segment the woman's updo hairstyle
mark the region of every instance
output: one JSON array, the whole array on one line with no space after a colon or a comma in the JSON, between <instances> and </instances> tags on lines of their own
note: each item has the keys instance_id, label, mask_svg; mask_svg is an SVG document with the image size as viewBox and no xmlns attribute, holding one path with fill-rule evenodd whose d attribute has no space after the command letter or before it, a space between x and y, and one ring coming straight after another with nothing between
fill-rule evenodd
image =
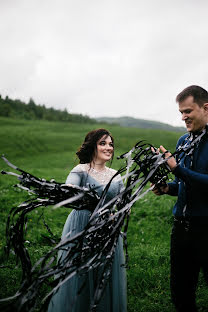
<instances>
[{"instance_id":1,"label":"woman's updo hairstyle","mask_svg":"<svg viewBox=\"0 0 208 312\"><path fill-rule=\"evenodd\" d=\"M105 129L101 128L99 129L93 130L91 131L87 134L83 143L79 149L76 154L78 157L80 161L80 164L88 163L92 163L91 162L96 154L97 148L97 142L104 136L108 137L109 136L111 137L112 141L113 142L114 142L113 138L109 131Z\"/></svg>"}]
</instances>

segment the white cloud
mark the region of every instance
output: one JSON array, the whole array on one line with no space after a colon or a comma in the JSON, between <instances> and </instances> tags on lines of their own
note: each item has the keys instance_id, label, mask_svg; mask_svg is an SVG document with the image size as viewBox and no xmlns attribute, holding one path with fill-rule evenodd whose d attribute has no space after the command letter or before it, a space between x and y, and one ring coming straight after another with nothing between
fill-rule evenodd
<instances>
[{"instance_id":1,"label":"white cloud","mask_svg":"<svg viewBox=\"0 0 208 312\"><path fill-rule=\"evenodd\" d=\"M168 1L160 0L156 1L120 0L79 0L75 1L65 0L22 0L10 1L2 0L0 4L0 17L1 21L0 32L1 43L0 58L0 76L1 94L27 101L31 97L39 104L44 104L49 107L66 108L72 112L87 114L91 116L116 116L127 115L140 118L160 120L168 123L181 125L175 102L175 95L185 87L191 84L198 84L207 89L207 47L208 23L206 15L208 3L202 0L196 1L184 0Z\"/></svg>"}]
</instances>

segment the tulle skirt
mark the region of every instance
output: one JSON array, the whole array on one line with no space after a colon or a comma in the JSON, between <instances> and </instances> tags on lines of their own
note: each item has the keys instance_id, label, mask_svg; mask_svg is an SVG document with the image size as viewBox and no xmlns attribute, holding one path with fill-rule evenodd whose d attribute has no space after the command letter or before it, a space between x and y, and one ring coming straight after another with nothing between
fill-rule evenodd
<instances>
[{"instance_id":1,"label":"tulle skirt","mask_svg":"<svg viewBox=\"0 0 208 312\"><path fill-rule=\"evenodd\" d=\"M76 275L62 285L53 296L49 305L48 312L88 312L90 305L91 300L92 302L95 286L95 282L99 272L96 270L92 270L84 275ZM122 238L119 237L114 256L112 267L112 274L107 284L103 295L96 309L96 312L127 312L126 284L126 272L124 267L122 266L125 262L123 248ZM72 210L67 219L63 230L62 237L64 237L67 233L71 231L71 236L81 231L85 227L89 220L90 216L90 212L87 210L78 211L76 210ZM83 280L86 283L79 295L77 295L80 288L83 284ZM61 258L63 252L60 250L58 257Z\"/></svg>"}]
</instances>

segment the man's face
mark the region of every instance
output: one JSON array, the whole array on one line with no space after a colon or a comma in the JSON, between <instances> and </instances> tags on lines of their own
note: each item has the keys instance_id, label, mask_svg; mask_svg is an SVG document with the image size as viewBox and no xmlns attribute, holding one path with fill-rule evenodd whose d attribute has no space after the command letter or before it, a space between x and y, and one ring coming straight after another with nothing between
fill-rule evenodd
<instances>
[{"instance_id":1,"label":"man's face","mask_svg":"<svg viewBox=\"0 0 208 312\"><path fill-rule=\"evenodd\" d=\"M179 103L179 111L181 112L182 116L182 120L185 121L187 131L192 132L196 132L200 131L204 128L208 121L208 104L206 103L201 107L196 103L194 101L193 96L188 96L185 100Z\"/></svg>"}]
</instances>

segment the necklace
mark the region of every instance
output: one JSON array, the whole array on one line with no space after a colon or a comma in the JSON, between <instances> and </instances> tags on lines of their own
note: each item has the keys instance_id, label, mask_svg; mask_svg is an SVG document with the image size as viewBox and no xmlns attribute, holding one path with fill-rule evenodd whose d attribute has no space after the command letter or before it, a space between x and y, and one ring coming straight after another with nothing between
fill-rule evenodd
<instances>
[{"instance_id":1,"label":"necklace","mask_svg":"<svg viewBox=\"0 0 208 312\"><path fill-rule=\"evenodd\" d=\"M109 181L112 175L112 174L109 169L108 167L105 167L100 170L94 169L92 166L91 168L89 163L88 165L88 171L89 175L95 179L97 181L102 184L107 184Z\"/></svg>"},{"instance_id":2,"label":"necklace","mask_svg":"<svg viewBox=\"0 0 208 312\"><path fill-rule=\"evenodd\" d=\"M97 171L97 172L101 172L106 171L107 167L104 165L105 166L99 169L96 169L92 166L89 164L88 163L89 169L90 171L91 169ZM95 165L99 166L99 164L93 163L93 165ZM100 164L100 166L104 166L102 165Z\"/></svg>"}]
</instances>

